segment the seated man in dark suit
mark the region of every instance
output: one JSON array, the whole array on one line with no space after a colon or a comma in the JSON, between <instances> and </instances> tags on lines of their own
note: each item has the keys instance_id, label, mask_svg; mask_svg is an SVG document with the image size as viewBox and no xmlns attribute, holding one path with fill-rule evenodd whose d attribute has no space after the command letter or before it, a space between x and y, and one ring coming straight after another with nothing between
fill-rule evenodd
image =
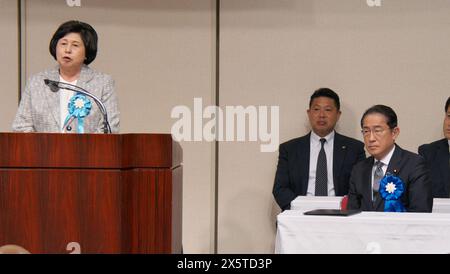
<instances>
[{"instance_id":1,"label":"seated man in dark suit","mask_svg":"<svg viewBox=\"0 0 450 274\"><path fill-rule=\"evenodd\" d=\"M348 209L359 209L365 211L385 211L385 205L388 207L392 204L393 200L385 201L386 193L392 194L400 189L404 190L398 192L398 199L396 205L400 205L405 211L416 212L431 212L433 202L431 188L431 182L428 169L423 158L417 154L404 150L395 144L395 139L398 137L400 130L397 124L397 117L394 111L390 107L382 105L375 105L367 110L363 115L361 121L362 132L366 148L372 156L354 166L350 179L350 185L348 199ZM390 174L392 176L389 183L383 180L384 176ZM393 182L399 183L394 185Z\"/></svg>"},{"instance_id":2,"label":"seated man in dark suit","mask_svg":"<svg viewBox=\"0 0 450 274\"><path fill-rule=\"evenodd\" d=\"M280 145L279 150L279 156L273 191L274 198L282 210L290 209L290 202L300 195L331 196L342 196L348 194L348 186L351 169L355 163L365 158L364 144L357 140L341 135L334 131L335 126L341 114L339 96L329 88L322 88L315 91L310 98L309 107L307 111L312 131L308 134L302 137L291 140Z\"/></svg>"},{"instance_id":3,"label":"seated man in dark suit","mask_svg":"<svg viewBox=\"0 0 450 274\"><path fill-rule=\"evenodd\" d=\"M445 105L445 115L443 129L445 138L429 144L425 144L419 147L419 154L424 157L431 172L432 189L433 197L436 198L450 198L450 154L449 150L450 138L450 96Z\"/></svg>"}]
</instances>

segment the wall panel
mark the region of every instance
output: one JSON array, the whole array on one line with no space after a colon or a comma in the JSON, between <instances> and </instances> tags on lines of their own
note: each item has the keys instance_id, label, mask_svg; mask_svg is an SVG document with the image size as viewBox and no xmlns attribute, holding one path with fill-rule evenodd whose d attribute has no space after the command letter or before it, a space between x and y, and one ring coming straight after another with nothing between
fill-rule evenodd
<instances>
[{"instance_id":1,"label":"wall panel","mask_svg":"<svg viewBox=\"0 0 450 274\"><path fill-rule=\"evenodd\" d=\"M11 124L16 112L18 96L19 76L18 52L19 48L18 45L19 41L18 36L18 6L17 1L5 0L0 0L0 37L2 37L2 48L0 52L0 84L1 82L0 94L1 98L0 103L1 114L0 123L0 131L5 132L11 131Z\"/></svg>"}]
</instances>

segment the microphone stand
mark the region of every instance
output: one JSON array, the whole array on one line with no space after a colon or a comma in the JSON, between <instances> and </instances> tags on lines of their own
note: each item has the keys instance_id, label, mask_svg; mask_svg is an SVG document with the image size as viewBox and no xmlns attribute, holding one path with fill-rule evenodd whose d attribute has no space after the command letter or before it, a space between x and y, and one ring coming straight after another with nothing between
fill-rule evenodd
<instances>
[{"instance_id":1,"label":"microphone stand","mask_svg":"<svg viewBox=\"0 0 450 274\"><path fill-rule=\"evenodd\" d=\"M49 89L53 92L57 92L59 88L60 89L64 89L69 90L83 94L91 98L95 101L101 112L103 116L103 133L107 134L108 133L112 133L111 130L107 117L107 113L106 108L99 98L89 92L81 87L70 84L60 82L47 79L44 79L45 84L51 88Z\"/></svg>"}]
</instances>

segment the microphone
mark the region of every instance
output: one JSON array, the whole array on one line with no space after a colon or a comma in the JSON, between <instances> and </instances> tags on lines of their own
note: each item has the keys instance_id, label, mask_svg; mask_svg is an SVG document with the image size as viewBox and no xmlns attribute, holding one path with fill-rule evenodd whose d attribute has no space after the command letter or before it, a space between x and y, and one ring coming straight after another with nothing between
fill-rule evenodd
<instances>
[{"instance_id":1,"label":"microphone","mask_svg":"<svg viewBox=\"0 0 450 274\"><path fill-rule=\"evenodd\" d=\"M44 79L44 83L49 87L52 92L58 92L59 89L64 89L73 91L78 92L87 96L91 98L95 101L101 112L103 116L103 132L106 133L111 133L111 130L110 125L107 118L107 113L106 108L99 98L92 94L86 90L78 86L66 83L51 80L47 79ZM66 130L70 131L71 130L70 125L71 121L70 119Z\"/></svg>"}]
</instances>

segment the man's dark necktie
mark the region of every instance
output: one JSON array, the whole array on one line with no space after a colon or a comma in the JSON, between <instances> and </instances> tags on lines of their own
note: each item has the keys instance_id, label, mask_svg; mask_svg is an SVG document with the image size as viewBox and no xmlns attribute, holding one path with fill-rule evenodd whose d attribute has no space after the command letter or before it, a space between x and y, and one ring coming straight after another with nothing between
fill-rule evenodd
<instances>
[{"instance_id":1,"label":"man's dark necktie","mask_svg":"<svg viewBox=\"0 0 450 274\"><path fill-rule=\"evenodd\" d=\"M325 152L324 148L324 144L327 140L323 138L320 139L321 144L321 148L318 157L316 172L315 192L315 196L328 196L327 169L327 161Z\"/></svg>"},{"instance_id":2,"label":"man's dark necktie","mask_svg":"<svg viewBox=\"0 0 450 274\"><path fill-rule=\"evenodd\" d=\"M382 168L384 164L382 162L378 161L374 164L376 164L376 168L374 173L373 186L373 198L374 202L376 200L376 196L379 191L380 182L384 175Z\"/></svg>"}]
</instances>

